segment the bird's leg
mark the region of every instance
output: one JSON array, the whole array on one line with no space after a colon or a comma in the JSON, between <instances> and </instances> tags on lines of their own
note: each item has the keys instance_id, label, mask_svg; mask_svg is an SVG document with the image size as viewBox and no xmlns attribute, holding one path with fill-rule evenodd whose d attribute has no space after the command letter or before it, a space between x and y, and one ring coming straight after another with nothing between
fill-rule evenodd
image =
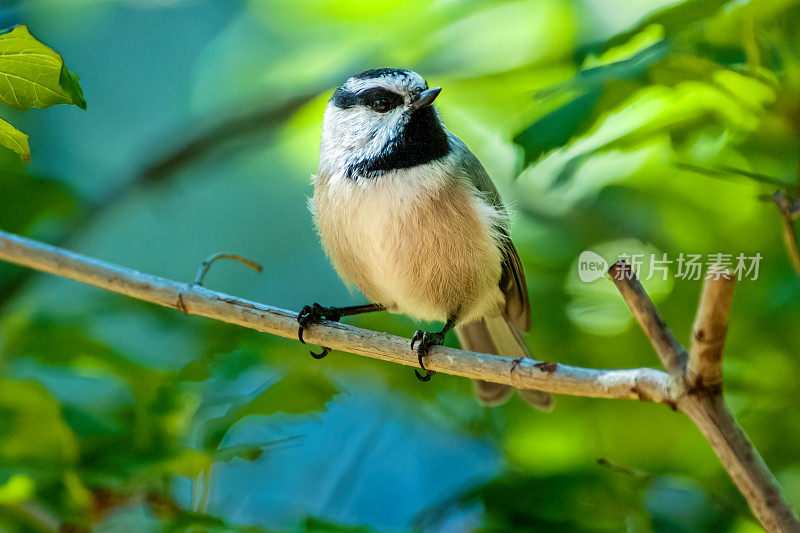
<instances>
[{"instance_id":1,"label":"bird's leg","mask_svg":"<svg viewBox=\"0 0 800 533\"><path fill-rule=\"evenodd\" d=\"M457 319L454 315L448 318L448 319L442 330L438 332L426 332L421 330L417 330L414 335L411 342L411 350L417 343L417 352L420 369L427 371L423 377L415 368L415 375L421 381L425 382L429 381L436 372L426 369L424 365L423 360L432 346L443 344L446 335L454 326Z\"/></svg>"},{"instance_id":2,"label":"bird's leg","mask_svg":"<svg viewBox=\"0 0 800 533\"><path fill-rule=\"evenodd\" d=\"M303 307L298 315L297 319L299 326L298 333L298 337L301 343L305 344L302 331L312 324L318 323L323 320L338 322L343 317L372 312L386 310L385 306L378 304L368 304L344 307L324 307L315 302L313 305ZM322 352L318 353L311 351L310 353L314 358L319 359L323 358L330 352L330 348L322 347Z\"/></svg>"}]
</instances>

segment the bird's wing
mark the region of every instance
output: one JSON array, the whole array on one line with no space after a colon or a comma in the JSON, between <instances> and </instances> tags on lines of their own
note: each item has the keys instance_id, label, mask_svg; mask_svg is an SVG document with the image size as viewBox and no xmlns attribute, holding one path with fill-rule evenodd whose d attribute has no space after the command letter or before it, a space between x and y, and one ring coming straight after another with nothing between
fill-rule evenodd
<instances>
[{"instance_id":1,"label":"bird's wing","mask_svg":"<svg viewBox=\"0 0 800 533\"><path fill-rule=\"evenodd\" d=\"M529 331L531 326L530 305L524 271L521 261L509 234L508 228L504 225L497 228L504 239L502 273L499 285L506 298L506 304L503 315L518 331L525 332ZM468 178L491 206L505 212L499 193L486 171L475 155L471 152L461 140L451 134L451 145L463 152L463 170Z\"/></svg>"},{"instance_id":2,"label":"bird's wing","mask_svg":"<svg viewBox=\"0 0 800 533\"><path fill-rule=\"evenodd\" d=\"M506 297L506 304L504 314L507 320L523 333L529 331L531 326L530 305L525 276L521 261L511 239L507 237L504 254L500 283L500 287Z\"/></svg>"}]
</instances>

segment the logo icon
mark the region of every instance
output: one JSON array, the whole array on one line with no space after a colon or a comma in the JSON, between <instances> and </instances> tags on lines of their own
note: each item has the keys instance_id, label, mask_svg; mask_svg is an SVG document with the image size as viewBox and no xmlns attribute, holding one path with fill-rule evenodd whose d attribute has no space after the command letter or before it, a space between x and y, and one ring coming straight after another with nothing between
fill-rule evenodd
<instances>
[{"instance_id":1,"label":"logo icon","mask_svg":"<svg viewBox=\"0 0 800 533\"><path fill-rule=\"evenodd\" d=\"M578 259L578 274L581 281L588 283L604 277L609 267L607 261L600 255L590 250L586 250L581 253Z\"/></svg>"}]
</instances>

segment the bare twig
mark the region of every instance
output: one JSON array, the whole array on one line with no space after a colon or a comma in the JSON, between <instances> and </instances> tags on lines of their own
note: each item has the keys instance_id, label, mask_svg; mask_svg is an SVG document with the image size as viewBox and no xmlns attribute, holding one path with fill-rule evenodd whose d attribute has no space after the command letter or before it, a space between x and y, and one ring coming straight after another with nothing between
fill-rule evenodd
<instances>
[{"instance_id":1,"label":"bare twig","mask_svg":"<svg viewBox=\"0 0 800 533\"><path fill-rule=\"evenodd\" d=\"M687 380L687 373L682 362L686 360L686 349L676 341L627 263L620 261L610 267L609 271L622 296L634 314L665 365L671 372L673 391L676 395L677 409L690 417L704 435L764 528L771 532L800 532L800 520L781 494L778 483L757 451L726 407L719 386L691 388ZM705 350L714 351L719 350L719 360L695 365L716 375L717 369L721 364L721 352L725 336L718 327L721 321L727 323L727 312L733 287L732 280L720 280L706 279L703 298L695 324L705 326L713 324L715 335L712 345L695 348L695 357L706 356ZM681 373L675 372L675 363L681 364ZM720 309L707 309L712 304L720 305ZM613 273L621 273L618 280Z\"/></svg>"},{"instance_id":2,"label":"bare twig","mask_svg":"<svg viewBox=\"0 0 800 533\"><path fill-rule=\"evenodd\" d=\"M237 254L219 252L211 256L202 263L193 282L196 285L202 286L205 276L213 263L220 259L228 259L233 260L245 265L258 272L262 272L262 266L258 263L254 261Z\"/></svg>"},{"instance_id":3,"label":"bare twig","mask_svg":"<svg viewBox=\"0 0 800 533\"><path fill-rule=\"evenodd\" d=\"M72 279L163 306L288 338L297 338L297 313L280 309L209 290L193 284L180 283L111 264L18 236L0 232L0 259ZM665 373L653 369L605 370L588 369L524 358L517 359L438 346L433 348L425 366L439 372L512 385L519 388L580 396L640 400L671 403L668 393L668 379ZM417 353L411 350L409 339L357 328L336 322L326 322L311 327L303 334L307 341L356 354L414 367L418 366Z\"/></svg>"},{"instance_id":4,"label":"bare twig","mask_svg":"<svg viewBox=\"0 0 800 533\"><path fill-rule=\"evenodd\" d=\"M757 182L780 187L792 187L792 184L786 182L778 178L771 176L732 167L724 166L709 167L686 161L679 161L674 164L678 168L689 171L720 179L726 179L732 176L737 176L749 179Z\"/></svg>"},{"instance_id":5,"label":"bare twig","mask_svg":"<svg viewBox=\"0 0 800 533\"><path fill-rule=\"evenodd\" d=\"M722 356L727 330L728 313L731 303L736 278L728 274L721 275L707 278L704 283L699 305L692 331L692 339L686 373L687 386L691 391L704 388L714 392L721 386L723 379Z\"/></svg>"},{"instance_id":6,"label":"bare twig","mask_svg":"<svg viewBox=\"0 0 800 533\"><path fill-rule=\"evenodd\" d=\"M608 271L614 283L637 321L646 334L666 369L672 373L681 372L688 356L684 347L677 341L638 280L630 265L624 261L618 261L611 266Z\"/></svg>"},{"instance_id":7,"label":"bare twig","mask_svg":"<svg viewBox=\"0 0 800 533\"><path fill-rule=\"evenodd\" d=\"M624 466L605 458L598 458L597 464L610 470L636 478L646 480L653 478L654 474L635 469Z\"/></svg>"}]
</instances>

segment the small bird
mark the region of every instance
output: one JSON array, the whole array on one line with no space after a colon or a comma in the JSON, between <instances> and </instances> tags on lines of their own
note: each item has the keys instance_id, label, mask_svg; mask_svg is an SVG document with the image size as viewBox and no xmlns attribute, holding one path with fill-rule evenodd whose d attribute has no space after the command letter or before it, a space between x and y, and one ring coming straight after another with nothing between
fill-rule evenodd
<instances>
[{"instance_id":1,"label":"small bird","mask_svg":"<svg viewBox=\"0 0 800 533\"><path fill-rule=\"evenodd\" d=\"M422 374L414 370L420 380L429 381L434 372L425 369L424 358L432 346L443 344L446 335L453 327L463 349L512 357L531 355L521 335L530 329L530 308L523 267L509 235L507 213L496 189L481 163L461 139L445 129L433 104L442 88L430 88L418 73L405 69L384 68L367 70L348 79L330 98L324 114L318 171L313 180L315 189L310 205L323 247L339 275L348 284L357 286L372 304L344 307L305 306L298 316L300 341L304 329L315 322L381 310L405 314L417 320L444 322L439 332L416 331L410 345L416 348ZM475 392L481 402L494 406L505 402L513 390L509 386L476 380ZM552 395L540 391L518 390L524 399L538 408L551 409ZM312 356L323 358L330 350L325 348Z\"/></svg>"}]
</instances>

